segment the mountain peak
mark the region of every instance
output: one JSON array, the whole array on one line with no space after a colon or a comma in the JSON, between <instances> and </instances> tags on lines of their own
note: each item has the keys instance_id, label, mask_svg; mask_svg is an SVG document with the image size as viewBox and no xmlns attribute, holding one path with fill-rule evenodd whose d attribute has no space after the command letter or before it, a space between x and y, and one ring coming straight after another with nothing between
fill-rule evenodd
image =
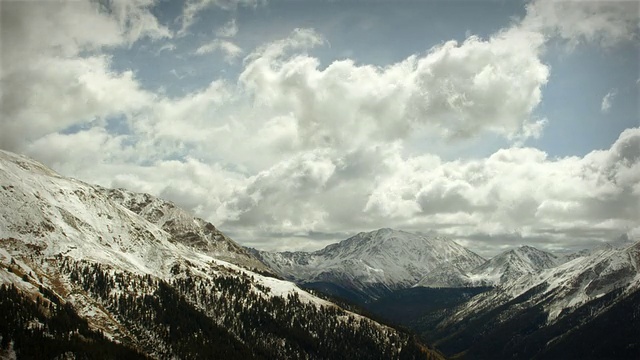
<instances>
[{"instance_id":1,"label":"mountain peak","mask_svg":"<svg viewBox=\"0 0 640 360\"><path fill-rule=\"evenodd\" d=\"M136 193L121 189L109 189L61 176L45 166L32 159L5 151L0 151L0 203L0 239L11 238L19 239L28 244L41 247L49 255L64 253L73 257L98 261L105 260L114 266L138 270L143 273L163 272L171 261L179 257L175 252L185 250L184 247L204 253L214 258L250 268L267 270L261 262L249 254L241 247L218 231L214 226L167 201L145 194Z\"/></svg>"},{"instance_id":2,"label":"mountain peak","mask_svg":"<svg viewBox=\"0 0 640 360\"><path fill-rule=\"evenodd\" d=\"M345 287L360 290L380 286L392 289L413 286L427 273L447 263L467 271L481 264L484 259L453 241L440 237L432 237L389 228L382 228L369 232L362 232L338 243L329 245L323 249L310 253L278 253L260 252L260 256L265 263L283 275L302 283L329 282Z\"/></svg>"},{"instance_id":3,"label":"mountain peak","mask_svg":"<svg viewBox=\"0 0 640 360\"><path fill-rule=\"evenodd\" d=\"M409 336L355 314L346 312L336 305L313 295L286 281L274 278L264 265L216 229L213 225L162 199L121 189L107 189L60 176L35 161L6 152L0 152L0 299L3 310L1 358L14 358L52 356L75 358L77 354L99 358L182 358L205 357L237 358L272 357L288 359L385 356L396 359L415 343ZM411 353L420 349L417 343Z\"/></svg>"},{"instance_id":4,"label":"mountain peak","mask_svg":"<svg viewBox=\"0 0 640 360\"><path fill-rule=\"evenodd\" d=\"M528 245L524 245L516 248L504 251L472 271L470 276L485 285L498 285L527 274L531 274L538 273L539 271L557 266L560 262L555 255Z\"/></svg>"}]
</instances>

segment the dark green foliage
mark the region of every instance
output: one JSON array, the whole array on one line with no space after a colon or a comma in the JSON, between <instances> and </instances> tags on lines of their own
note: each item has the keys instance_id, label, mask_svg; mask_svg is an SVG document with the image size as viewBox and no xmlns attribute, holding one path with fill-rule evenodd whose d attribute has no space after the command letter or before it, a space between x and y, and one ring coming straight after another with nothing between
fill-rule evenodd
<instances>
[{"instance_id":1,"label":"dark green foliage","mask_svg":"<svg viewBox=\"0 0 640 360\"><path fill-rule=\"evenodd\" d=\"M99 301L132 332L132 339L142 351L155 357L247 359L255 358L272 359L298 359L302 358L323 359L437 359L440 355L423 347L408 335L380 326L369 320L349 314L334 306L318 306L302 301L295 293L282 297L268 295L269 289L256 282L246 274L226 269L227 275L221 274L207 278L190 275L178 266L170 270L177 277L169 283L153 278L107 269L95 264L65 260L61 268L77 286Z\"/></svg>"},{"instance_id":2,"label":"dark green foliage","mask_svg":"<svg viewBox=\"0 0 640 360\"><path fill-rule=\"evenodd\" d=\"M101 334L90 329L86 321L79 317L70 305L60 305L59 299L55 302L46 302L38 298L35 302L24 295L13 286L1 285L0 290L0 321L1 351L7 351L11 345L18 359L51 359L65 353L73 353L77 359L144 359L147 358L137 352L120 344L113 343Z\"/></svg>"},{"instance_id":3,"label":"dark green foliage","mask_svg":"<svg viewBox=\"0 0 640 360\"><path fill-rule=\"evenodd\" d=\"M455 306L461 304L478 294L492 289L488 287L466 288L433 288L417 287L406 289L398 290L394 292L369 303L363 304L366 309L372 313L396 324L406 326L420 332L428 331L448 315Z\"/></svg>"},{"instance_id":4,"label":"dark green foliage","mask_svg":"<svg viewBox=\"0 0 640 360\"><path fill-rule=\"evenodd\" d=\"M563 314L553 324L547 325L547 314L540 305L518 310L517 305L530 297L531 292L495 309L439 330L434 336L439 349L449 355L459 354L466 359L485 359L489 358L518 359L640 359L640 293L636 292L616 302L622 291L615 291ZM594 318L590 316L603 309L607 309ZM505 313L510 313L510 317L504 317ZM501 318L506 320L497 321Z\"/></svg>"},{"instance_id":5,"label":"dark green foliage","mask_svg":"<svg viewBox=\"0 0 640 360\"><path fill-rule=\"evenodd\" d=\"M202 312L189 303L170 285L163 281L155 279L148 275L138 276L128 273L106 271L99 264L81 263L72 263L68 261L63 264L63 269L69 272L69 278L98 299L122 321L136 336L135 340L145 353L164 358L173 356L185 359L209 359L213 356L228 359L251 359L255 357L248 346L244 344ZM113 292L115 288L128 290L120 293Z\"/></svg>"},{"instance_id":6,"label":"dark green foliage","mask_svg":"<svg viewBox=\"0 0 640 360\"><path fill-rule=\"evenodd\" d=\"M341 299L344 301L362 306L372 301L376 298L385 297L393 292L387 287L383 285L372 285L366 289L360 290L347 286L342 286L338 284L330 282L310 282L302 285L304 288L318 291L335 299Z\"/></svg>"},{"instance_id":7,"label":"dark green foliage","mask_svg":"<svg viewBox=\"0 0 640 360\"><path fill-rule=\"evenodd\" d=\"M560 339L544 347L540 354L539 358L566 358L570 355L576 358L585 359L640 359L640 291L636 291L615 304L605 312L600 314L591 321L585 324L577 331L566 332ZM594 302L579 309L572 315L562 319L555 327L557 332L563 327L567 327L568 323L575 323L599 306L598 302Z\"/></svg>"}]
</instances>

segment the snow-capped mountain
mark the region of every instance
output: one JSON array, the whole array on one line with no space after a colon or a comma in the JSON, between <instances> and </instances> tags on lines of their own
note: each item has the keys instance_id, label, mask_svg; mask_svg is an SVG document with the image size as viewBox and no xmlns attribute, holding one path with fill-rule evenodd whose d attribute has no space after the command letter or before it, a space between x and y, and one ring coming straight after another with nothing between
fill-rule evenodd
<instances>
[{"instance_id":1,"label":"snow-capped mountain","mask_svg":"<svg viewBox=\"0 0 640 360\"><path fill-rule=\"evenodd\" d=\"M507 281L490 291L477 295L462 305L446 320L434 327L438 329L432 339L449 355L466 352L480 358L489 353L496 357L525 358L565 358L569 357L582 358L636 358L640 353L640 296L640 240L624 248L608 247L574 259L554 267ZM545 257L541 263L550 265L553 260ZM509 334L509 341L505 341L505 334ZM583 345L590 342L588 348ZM609 352L615 350L616 354Z\"/></svg>"},{"instance_id":2,"label":"snow-capped mountain","mask_svg":"<svg viewBox=\"0 0 640 360\"><path fill-rule=\"evenodd\" d=\"M483 258L449 239L442 237L431 237L385 228L376 231L360 233L348 239L314 252L255 252L262 261L282 276L300 283L332 283L341 286L365 291L369 288L382 286L392 290L414 286L427 273L446 266L451 266L464 272L475 268L485 262Z\"/></svg>"},{"instance_id":3,"label":"snow-capped mountain","mask_svg":"<svg viewBox=\"0 0 640 360\"><path fill-rule=\"evenodd\" d=\"M52 357L71 358L76 354L90 353L99 358L330 358L335 356L396 358L402 355L410 358L439 357L414 343L408 335L344 310L299 288L294 283L274 278L258 260L206 221L194 217L170 203L146 194L107 189L64 177L25 157L0 150L0 311L0 357Z\"/></svg>"},{"instance_id":4,"label":"snow-capped mountain","mask_svg":"<svg viewBox=\"0 0 640 360\"><path fill-rule=\"evenodd\" d=\"M465 273L462 269L447 267L441 268L428 274L418 282L417 286L432 287L459 287L482 286L497 286L517 279L525 275L538 273L545 269L549 269L558 265L562 262L559 258L552 254L535 248L530 246L522 246L515 249L508 250L499 254L477 267Z\"/></svg>"},{"instance_id":5,"label":"snow-capped mountain","mask_svg":"<svg viewBox=\"0 0 640 360\"><path fill-rule=\"evenodd\" d=\"M248 253L246 249L236 243L221 232L212 224L202 219L193 217L190 213L170 202L147 194L131 192L125 189L109 189L100 187L99 190L111 200L134 212L171 235L171 241L181 243L213 257L249 268L261 271L268 271L267 267L253 256Z\"/></svg>"},{"instance_id":6,"label":"snow-capped mountain","mask_svg":"<svg viewBox=\"0 0 640 360\"><path fill-rule=\"evenodd\" d=\"M483 308L499 305L499 298L514 299L526 293L530 293L528 303L535 304L542 303L551 320L557 318L563 310L582 305L588 301L598 298L616 289L627 291L637 290L640 286L640 241L622 249L617 249L612 247L593 252L590 256L580 257L555 267L505 282L502 286L489 293L484 294L465 307L470 310L479 307Z\"/></svg>"},{"instance_id":7,"label":"snow-capped mountain","mask_svg":"<svg viewBox=\"0 0 640 360\"><path fill-rule=\"evenodd\" d=\"M261 263L234 242L217 231L213 225L192 216L170 203L145 194L135 194L122 190L110 190L63 177L33 160L6 152L0 152L0 181L2 188L0 199L2 215L0 219L0 239L18 239L22 243L40 247L44 256L63 254L77 258L92 260L144 273L167 274L169 265L183 255L193 256L196 249L218 259L226 260L243 266L264 269Z\"/></svg>"}]
</instances>

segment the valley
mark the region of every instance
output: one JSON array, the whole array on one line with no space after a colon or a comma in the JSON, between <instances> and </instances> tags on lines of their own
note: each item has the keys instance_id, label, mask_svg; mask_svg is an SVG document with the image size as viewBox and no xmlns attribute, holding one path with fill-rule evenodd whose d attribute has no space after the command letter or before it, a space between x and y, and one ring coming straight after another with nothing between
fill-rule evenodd
<instances>
[{"instance_id":1,"label":"valley","mask_svg":"<svg viewBox=\"0 0 640 360\"><path fill-rule=\"evenodd\" d=\"M0 253L4 322L1 335L3 356L32 357L35 351L62 354L87 351L90 342L110 357L143 358L187 357L202 358L214 353L229 358L321 358L438 359L448 357L471 359L502 358L508 359L553 358L577 355L597 359L613 354L618 358L633 358L640 353L637 335L640 331L640 242L622 242L561 257L529 246L521 246L485 259L446 237L432 237L386 228L359 234L315 252L266 252L242 247L207 222L159 198L122 189L108 189L65 178L31 159L3 151L0 155L1 182ZM583 346L597 339L597 345Z\"/></svg>"}]
</instances>

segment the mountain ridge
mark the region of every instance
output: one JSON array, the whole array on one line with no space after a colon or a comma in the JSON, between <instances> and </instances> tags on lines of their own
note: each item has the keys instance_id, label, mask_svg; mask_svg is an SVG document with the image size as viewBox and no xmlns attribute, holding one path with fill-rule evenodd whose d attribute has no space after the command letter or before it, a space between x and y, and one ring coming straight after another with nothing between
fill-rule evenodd
<instances>
[{"instance_id":1,"label":"mountain ridge","mask_svg":"<svg viewBox=\"0 0 640 360\"><path fill-rule=\"evenodd\" d=\"M151 358L208 358L213 354L230 358L331 358L339 355L355 358L440 358L439 354L417 343L410 335L345 310L302 289L290 282L276 278L251 255L207 222L189 215L169 202L144 194L137 194L123 190L110 190L65 177L28 158L0 150L0 291L7 297L0 299L4 322L2 326L0 356L22 358L34 347L52 357L66 358L81 354L90 339L98 339L101 347L114 352L125 351Z\"/></svg>"},{"instance_id":2,"label":"mountain ridge","mask_svg":"<svg viewBox=\"0 0 640 360\"><path fill-rule=\"evenodd\" d=\"M449 267L442 268L437 271L428 274L418 282L415 286L433 287L471 287L498 286L528 274L534 274L561 264L563 260L555 255L528 245L522 245L516 248L506 250L491 258L477 267L466 272L461 269Z\"/></svg>"},{"instance_id":3,"label":"mountain ridge","mask_svg":"<svg viewBox=\"0 0 640 360\"><path fill-rule=\"evenodd\" d=\"M251 252L280 275L284 277L300 283L328 282L366 292L369 287L385 287L390 290L414 286L424 275L446 264L452 264L464 271L468 271L484 263L485 259L445 237L429 237L400 230L383 228L369 232L361 232L347 239L313 252L268 252L252 249Z\"/></svg>"}]
</instances>

